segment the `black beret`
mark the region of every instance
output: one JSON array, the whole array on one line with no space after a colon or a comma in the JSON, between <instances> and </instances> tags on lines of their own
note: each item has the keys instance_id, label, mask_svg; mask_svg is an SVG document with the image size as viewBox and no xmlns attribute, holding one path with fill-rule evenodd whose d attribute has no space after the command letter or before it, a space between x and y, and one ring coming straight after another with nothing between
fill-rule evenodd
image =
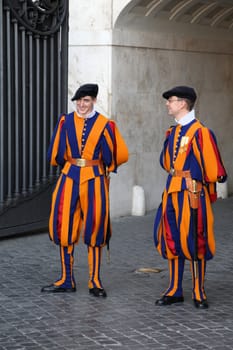
<instances>
[{"instance_id":1,"label":"black beret","mask_svg":"<svg viewBox=\"0 0 233 350\"><path fill-rule=\"evenodd\" d=\"M81 86L80 86L75 93L71 100L72 101L77 100L81 98L86 96L90 96L96 98L98 93L98 85L96 84L85 84Z\"/></svg>"},{"instance_id":2,"label":"black beret","mask_svg":"<svg viewBox=\"0 0 233 350\"><path fill-rule=\"evenodd\" d=\"M171 96L175 96L181 98L185 98L190 100L193 102L195 102L197 97L195 90L191 87L185 86L177 86L173 88L172 89L165 92L164 92L162 96L166 99L170 98Z\"/></svg>"}]
</instances>

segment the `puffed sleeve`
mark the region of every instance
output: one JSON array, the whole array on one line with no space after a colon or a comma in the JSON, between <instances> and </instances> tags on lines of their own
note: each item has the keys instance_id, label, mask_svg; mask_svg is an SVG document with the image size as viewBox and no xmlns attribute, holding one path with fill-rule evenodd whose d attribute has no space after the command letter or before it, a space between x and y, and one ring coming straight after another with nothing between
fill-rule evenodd
<instances>
[{"instance_id":1,"label":"puffed sleeve","mask_svg":"<svg viewBox=\"0 0 233 350\"><path fill-rule=\"evenodd\" d=\"M127 146L115 122L111 120L107 123L106 127L104 131L104 135L102 147L103 160L108 169L109 172L115 172L117 171L117 167L124 163L128 161L129 155Z\"/></svg>"},{"instance_id":2,"label":"puffed sleeve","mask_svg":"<svg viewBox=\"0 0 233 350\"><path fill-rule=\"evenodd\" d=\"M48 150L48 155L47 153L49 163L54 166L60 165L63 166L65 162L65 161L64 157L66 149L66 136L64 124L65 120L65 115L61 115L54 130Z\"/></svg>"},{"instance_id":3,"label":"puffed sleeve","mask_svg":"<svg viewBox=\"0 0 233 350\"><path fill-rule=\"evenodd\" d=\"M162 168L168 171L170 170L171 166L171 161L169 151L169 138L173 129L173 127L171 127L166 131L164 143L163 146L163 148L160 155L160 164Z\"/></svg>"},{"instance_id":4,"label":"puffed sleeve","mask_svg":"<svg viewBox=\"0 0 233 350\"><path fill-rule=\"evenodd\" d=\"M223 182L227 180L227 174L221 158L220 151L219 151L216 138L213 132L205 127L198 130L198 143L200 150L201 158L204 171L204 179L206 183Z\"/></svg>"}]
</instances>

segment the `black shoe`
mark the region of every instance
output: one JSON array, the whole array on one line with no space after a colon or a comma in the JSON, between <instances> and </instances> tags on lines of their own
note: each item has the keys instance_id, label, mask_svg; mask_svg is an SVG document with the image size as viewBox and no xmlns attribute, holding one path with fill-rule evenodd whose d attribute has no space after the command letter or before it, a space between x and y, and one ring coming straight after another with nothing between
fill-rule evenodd
<instances>
[{"instance_id":1,"label":"black shoe","mask_svg":"<svg viewBox=\"0 0 233 350\"><path fill-rule=\"evenodd\" d=\"M170 305L176 303L182 302L184 301L184 297L182 296L178 297L172 296L168 296L164 295L164 296L156 301L155 304L161 306L166 305Z\"/></svg>"},{"instance_id":2,"label":"black shoe","mask_svg":"<svg viewBox=\"0 0 233 350\"><path fill-rule=\"evenodd\" d=\"M208 303L206 299L201 301L194 299L193 302L194 300L194 304L196 308L205 309L209 308L208 307Z\"/></svg>"},{"instance_id":3,"label":"black shoe","mask_svg":"<svg viewBox=\"0 0 233 350\"><path fill-rule=\"evenodd\" d=\"M96 297L107 297L107 294L105 290L100 288L94 287L96 288L89 289L89 293Z\"/></svg>"},{"instance_id":4,"label":"black shoe","mask_svg":"<svg viewBox=\"0 0 233 350\"><path fill-rule=\"evenodd\" d=\"M54 293L75 292L76 292L76 287L74 287L68 288L60 286L57 286L53 284L50 285L46 286L45 286L41 288L41 292Z\"/></svg>"}]
</instances>

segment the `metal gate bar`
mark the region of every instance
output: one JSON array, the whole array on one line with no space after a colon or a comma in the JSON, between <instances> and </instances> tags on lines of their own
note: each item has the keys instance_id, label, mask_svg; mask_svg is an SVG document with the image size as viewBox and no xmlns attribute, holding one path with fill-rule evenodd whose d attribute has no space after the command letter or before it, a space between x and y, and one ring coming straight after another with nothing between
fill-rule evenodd
<instances>
[{"instance_id":1,"label":"metal gate bar","mask_svg":"<svg viewBox=\"0 0 233 350\"><path fill-rule=\"evenodd\" d=\"M2 0L1 0L0 5L0 158L1 162L0 167L0 203L3 203L4 195L4 167L2 163L4 156L4 134L3 113L3 15Z\"/></svg>"},{"instance_id":2,"label":"metal gate bar","mask_svg":"<svg viewBox=\"0 0 233 350\"><path fill-rule=\"evenodd\" d=\"M68 35L68 0L57 0L57 2L20 0L0 0L0 215L5 208L22 200L40 189L43 184L49 183L56 173L47 163L47 148L58 116L67 109Z\"/></svg>"},{"instance_id":3,"label":"metal gate bar","mask_svg":"<svg viewBox=\"0 0 233 350\"><path fill-rule=\"evenodd\" d=\"M27 168L28 146L26 140L27 138L28 132L28 128L26 116L26 46L25 29L26 28L22 27L20 28L21 32L21 47L22 51L21 70L22 71L21 84L20 86L22 95L22 139L26 141L25 142L23 142L22 149L22 194L24 197L27 193L28 175Z\"/></svg>"},{"instance_id":4,"label":"metal gate bar","mask_svg":"<svg viewBox=\"0 0 233 350\"><path fill-rule=\"evenodd\" d=\"M8 151L7 164L8 164L7 169L8 179L11 181L7 181L7 203L11 200L13 191L13 181L12 172L13 170L11 165L12 163L12 142L14 142L12 135L12 105L13 99L10 93L8 93L6 97L7 97L7 108L8 118L5 118L7 127L8 134L7 135L7 150L5 150L4 156L6 156L6 151ZM6 7L6 55L7 59L6 66L6 77L7 87L8 91L12 91L11 76L11 38L10 15L10 9Z\"/></svg>"}]
</instances>

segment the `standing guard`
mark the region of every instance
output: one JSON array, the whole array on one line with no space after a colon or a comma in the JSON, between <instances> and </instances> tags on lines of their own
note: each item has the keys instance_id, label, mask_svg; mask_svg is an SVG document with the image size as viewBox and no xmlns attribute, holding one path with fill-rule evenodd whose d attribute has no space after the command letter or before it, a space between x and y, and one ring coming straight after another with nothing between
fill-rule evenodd
<instances>
[{"instance_id":1,"label":"standing guard","mask_svg":"<svg viewBox=\"0 0 233 350\"><path fill-rule=\"evenodd\" d=\"M98 84L84 84L77 90L72 100L76 102L77 111L60 116L52 138L48 153L50 163L54 166L61 166L62 170L53 193L49 226L49 234L52 241L60 246L61 270L61 277L55 282L42 288L42 292L56 293L61 292L76 292L76 284L73 269L74 257L73 259L74 245L78 244L81 232L88 251L89 277L88 285L90 294L97 297L106 297L107 295L100 278L100 271L102 248L108 243L111 233L111 227L109 219L109 172L117 172L117 167L128 160L128 149L114 121L108 119L93 109L98 92Z\"/></svg>"},{"instance_id":2,"label":"standing guard","mask_svg":"<svg viewBox=\"0 0 233 350\"><path fill-rule=\"evenodd\" d=\"M204 287L206 261L214 257L215 251L215 241L213 227L213 216L211 204L217 199L216 188L216 182L226 182L227 175L219 151L214 133L195 118L195 113L193 109L196 99L196 92L192 87L184 86L178 86L163 93L163 97L167 100L166 105L168 109L168 114L174 117L177 125L168 129L160 159L161 166L167 171L168 175L166 186L162 196L162 202L159 207L156 215L154 227L154 241L158 251L163 257L168 260L170 276L169 286L160 299L156 301L156 305L167 305L184 301L182 285L184 266L186 258L191 262L192 282L192 297L196 308L208 308L207 298Z\"/></svg>"}]
</instances>

